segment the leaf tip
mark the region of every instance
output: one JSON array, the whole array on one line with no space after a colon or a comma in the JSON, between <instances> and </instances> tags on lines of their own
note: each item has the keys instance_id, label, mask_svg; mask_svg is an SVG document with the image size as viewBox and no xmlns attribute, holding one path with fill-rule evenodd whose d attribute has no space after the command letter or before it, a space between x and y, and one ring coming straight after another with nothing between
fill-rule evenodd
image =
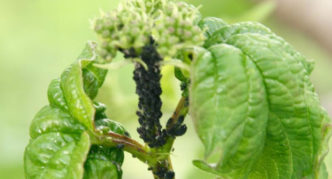
<instances>
[{"instance_id":1,"label":"leaf tip","mask_svg":"<svg viewBox=\"0 0 332 179\"><path fill-rule=\"evenodd\" d=\"M216 172L215 168L215 164L209 164L204 161L200 160L193 160L193 165L202 170L210 173L217 174L218 176L218 172Z\"/></svg>"}]
</instances>

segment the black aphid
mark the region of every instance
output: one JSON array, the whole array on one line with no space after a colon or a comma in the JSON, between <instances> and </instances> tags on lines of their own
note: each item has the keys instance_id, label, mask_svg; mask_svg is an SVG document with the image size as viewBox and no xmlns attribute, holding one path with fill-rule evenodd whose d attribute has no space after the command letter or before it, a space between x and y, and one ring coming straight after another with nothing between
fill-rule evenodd
<instances>
[{"instance_id":1,"label":"black aphid","mask_svg":"<svg viewBox=\"0 0 332 179\"><path fill-rule=\"evenodd\" d=\"M134 79L136 83L136 92L139 97L139 101L137 115L139 118L140 127L137 130L143 140L151 147L158 147L164 145L166 141L166 131L162 130L162 127L159 120L162 115L161 109L162 103L160 96L162 92L160 83L161 75L159 63L162 59L158 53L153 39L151 37L150 42L151 43L142 48L141 57L142 61L147 65L147 69L141 64L137 63L134 72Z\"/></svg>"}]
</instances>

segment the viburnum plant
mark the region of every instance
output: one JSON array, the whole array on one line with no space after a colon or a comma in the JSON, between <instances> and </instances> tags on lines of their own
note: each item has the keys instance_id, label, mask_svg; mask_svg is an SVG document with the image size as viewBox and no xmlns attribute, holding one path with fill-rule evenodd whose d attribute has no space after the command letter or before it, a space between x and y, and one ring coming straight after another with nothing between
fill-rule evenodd
<instances>
[{"instance_id":1,"label":"viburnum plant","mask_svg":"<svg viewBox=\"0 0 332 179\"><path fill-rule=\"evenodd\" d=\"M184 120L188 113L205 148L205 159L193 161L194 166L223 178L279 179L328 178L323 160L327 152L327 143L330 132L330 121L326 112L320 105L319 99L309 78L314 65L281 38L259 23L249 22L229 24L218 18L202 17L197 8L184 2L160 0L128 0L121 3L117 9L94 20L93 27L99 38L99 43L89 42L76 61L57 78L50 83L48 93L49 104L39 111L32 122L30 130L30 142L26 148L24 158L26 178L56 178L77 179L104 178L117 179L122 177L121 165L124 159L124 152L128 152L141 161L145 163L156 179L173 179L176 175L172 167L171 156L174 140L178 137L184 135L187 129ZM139 100L137 113L139 126L137 131L144 144L135 141L120 123L107 118L103 104L95 100L98 90L104 82L108 69L117 53L123 53L125 61L136 64L133 75ZM166 124L160 123L162 101L160 97L162 91L160 83L161 69L165 64L174 66L174 74L181 83L182 96Z\"/></svg>"}]
</instances>

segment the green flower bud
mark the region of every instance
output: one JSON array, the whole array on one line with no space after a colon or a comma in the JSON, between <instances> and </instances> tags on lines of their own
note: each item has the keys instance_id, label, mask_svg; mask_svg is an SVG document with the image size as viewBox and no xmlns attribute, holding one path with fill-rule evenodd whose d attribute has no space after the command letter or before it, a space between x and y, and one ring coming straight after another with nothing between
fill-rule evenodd
<instances>
[{"instance_id":1,"label":"green flower bud","mask_svg":"<svg viewBox=\"0 0 332 179\"><path fill-rule=\"evenodd\" d=\"M118 9L111 13L103 14L103 16L95 21L95 25L94 28L96 32L101 39L102 43L106 41L109 42L108 45L102 44L100 48L104 48L109 54L105 55L104 53L102 56L105 57L108 55L114 57L115 53L107 49L116 49L128 50L133 48L135 51L140 52L143 47L149 42L149 36L151 36L151 32L153 25L153 19L147 14L146 9L146 3L142 0L129 0L124 2L119 5ZM161 0L151 0L149 5L162 2Z\"/></svg>"},{"instance_id":2,"label":"green flower bud","mask_svg":"<svg viewBox=\"0 0 332 179\"><path fill-rule=\"evenodd\" d=\"M155 22L156 26L155 27L155 32L154 36L158 44L158 52L164 57L172 57L176 56L177 52L195 46L201 46L204 42L203 31L197 27L196 20L198 17L198 10L194 7L182 2L169 2L165 5L164 9Z\"/></svg>"},{"instance_id":3,"label":"green flower bud","mask_svg":"<svg viewBox=\"0 0 332 179\"><path fill-rule=\"evenodd\" d=\"M110 34L109 30L104 30L102 33L102 37L104 38L108 38Z\"/></svg>"},{"instance_id":4,"label":"green flower bud","mask_svg":"<svg viewBox=\"0 0 332 179\"><path fill-rule=\"evenodd\" d=\"M110 17L106 18L105 17L104 22L105 28L111 28L112 24L112 21Z\"/></svg>"}]
</instances>

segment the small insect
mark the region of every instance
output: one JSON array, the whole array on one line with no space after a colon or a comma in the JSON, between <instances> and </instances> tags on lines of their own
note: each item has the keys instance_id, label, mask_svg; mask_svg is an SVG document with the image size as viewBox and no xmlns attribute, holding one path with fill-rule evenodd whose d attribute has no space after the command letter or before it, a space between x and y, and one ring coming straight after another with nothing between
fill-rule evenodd
<instances>
[{"instance_id":1,"label":"small insect","mask_svg":"<svg viewBox=\"0 0 332 179\"><path fill-rule=\"evenodd\" d=\"M124 144L117 144L117 146L115 146L119 149L123 149L124 148Z\"/></svg>"}]
</instances>

